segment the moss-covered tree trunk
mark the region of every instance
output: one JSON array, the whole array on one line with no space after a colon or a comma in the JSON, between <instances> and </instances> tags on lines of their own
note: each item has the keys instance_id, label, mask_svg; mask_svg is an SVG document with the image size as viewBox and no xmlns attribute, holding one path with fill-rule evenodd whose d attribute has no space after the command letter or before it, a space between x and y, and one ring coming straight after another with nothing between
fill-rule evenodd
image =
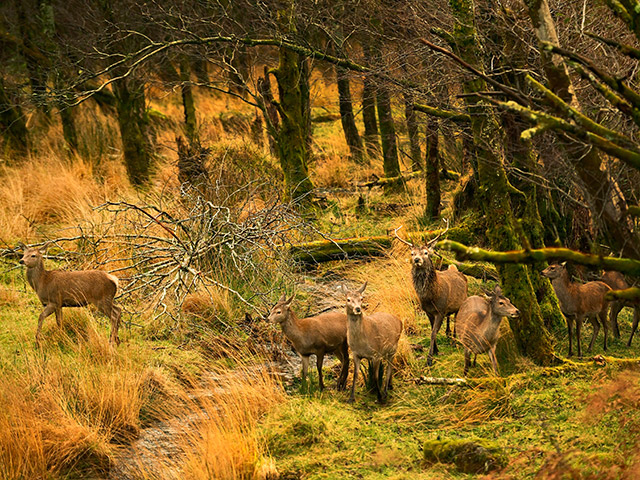
<instances>
[{"instance_id":1,"label":"moss-covered tree trunk","mask_svg":"<svg viewBox=\"0 0 640 480\"><path fill-rule=\"evenodd\" d=\"M438 120L429 117L426 132L426 153L425 157L426 161L426 197L425 220L433 220L439 218L441 207L441 199L440 176L439 172L440 168L439 155Z\"/></svg>"},{"instance_id":2,"label":"moss-covered tree trunk","mask_svg":"<svg viewBox=\"0 0 640 480\"><path fill-rule=\"evenodd\" d=\"M2 134L4 141L3 152L6 158L17 157L23 157L27 155L29 146L28 139L28 131L26 125L26 118L18 101L7 90L5 86L4 79L0 77L0 127L2 127Z\"/></svg>"},{"instance_id":3,"label":"moss-covered tree trunk","mask_svg":"<svg viewBox=\"0 0 640 480\"><path fill-rule=\"evenodd\" d=\"M194 146L199 143L198 129L195 102L191 80L191 66L189 62L186 58L183 58L180 63L180 70L181 92L185 122L185 133L190 144Z\"/></svg>"},{"instance_id":4,"label":"moss-covered tree trunk","mask_svg":"<svg viewBox=\"0 0 640 480\"><path fill-rule=\"evenodd\" d=\"M405 92L404 96L405 106L405 116L410 146L410 153L412 161L412 165L411 167L413 171L418 171L422 169L421 160L421 154L419 130L419 126L417 121L416 112L413 106L414 104L414 99L411 92Z\"/></svg>"},{"instance_id":5,"label":"moss-covered tree trunk","mask_svg":"<svg viewBox=\"0 0 640 480\"><path fill-rule=\"evenodd\" d=\"M376 103L380 128L380 135L382 144L383 162L384 177L396 177L400 176L400 171L395 128L391 105L391 101L389 89L385 85L379 84L377 88ZM385 185L385 193L390 193L402 190L402 183L399 182Z\"/></svg>"},{"instance_id":6,"label":"moss-covered tree trunk","mask_svg":"<svg viewBox=\"0 0 640 480\"><path fill-rule=\"evenodd\" d=\"M471 120L471 128L477 156L477 169L479 184L479 198L487 223L487 236L493 249L500 250L510 250L522 248L516 232L516 220L511 205L509 196L512 189L507 179L504 163L504 153L501 145L503 134L492 110L479 103L476 98L466 97L467 107ZM498 270L505 295L519 308L521 315L516 319L510 319L510 325L521 353L541 365L547 365L556 361L549 333L546 329L527 267L520 264L499 265ZM475 28L473 0L450 0L450 4L457 21L454 32L457 54L467 62L482 71L483 67L478 50ZM473 93L487 90L483 79L475 78L464 83L464 93Z\"/></svg>"},{"instance_id":7,"label":"moss-covered tree trunk","mask_svg":"<svg viewBox=\"0 0 640 480\"><path fill-rule=\"evenodd\" d=\"M144 88L144 84L133 78L125 78L114 83L114 91L116 98L116 106L117 118L123 146L125 164L129 179L133 185L140 186L146 183L149 179L152 156L151 146L149 142L147 132L148 124Z\"/></svg>"},{"instance_id":8,"label":"moss-covered tree trunk","mask_svg":"<svg viewBox=\"0 0 640 480\"><path fill-rule=\"evenodd\" d=\"M363 79L362 102L362 108L364 128L364 139L367 155L370 157L376 157L380 152L379 134L376 111L376 88L374 80L371 75L365 74ZM371 53L368 44L364 41L363 50L365 55L366 63L371 65Z\"/></svg>"},{"instance_id":9,"label":"moss-covered tree trunk","mask_svg":"<svg viewBox=\"0 0 640 480\"><path fill-rule=\"evenodd\" d=\"M305 196L313 189L313 185L308 175L307 165L310 154L308 140L310 135L308 117L308 96L301 78L303 74L303 67L300 55L285 48L281 48L279 54L279 64L277 69L272 70L278 84L279 100L276 104L280 117L280 126L277 132L276 148L285 179L285 198L295 199Z\"/></svg>"},{"instance_id":10,"label":"moss-covered tree trunk","mask_svg":"<svg viewBox=\"0 0 640 480\"><path fill-rule=\"evenodd\" d=\"M599 151L591 146L585 145L562 133L559 140L573 163L576 173L583 183L588 197L590 209L593 217L598 223L607 243L624 256L636 259L640 258L640 238L634 231L623 215L626 205L624 198L613 200L612 195L619 190L611 184L611 179L601 167L602 163ZM577 110L581 110L575 91L564 60L561 56L550 52L541 45L540 52L543 67L551 90L563 100ZM547 0L526 0L528 11L539 41L559 45L559 41Z\"/></svg>"},{"instance_id":11,"label":"moss-covered tree trunk","mask_svg":"<svg viewBox=\"0 0 640 480\"><path fill-rule=\"evenodd\" d=\"M363 163L365 157L363 150L363 143L357 128L353 111L352 99L351 95L350 82L347 70L340 67L336 67L337 86L339 97L339 106L343 130L346 142L349 148L352 159L358 163Z\"/></svg>"}]
</instances>

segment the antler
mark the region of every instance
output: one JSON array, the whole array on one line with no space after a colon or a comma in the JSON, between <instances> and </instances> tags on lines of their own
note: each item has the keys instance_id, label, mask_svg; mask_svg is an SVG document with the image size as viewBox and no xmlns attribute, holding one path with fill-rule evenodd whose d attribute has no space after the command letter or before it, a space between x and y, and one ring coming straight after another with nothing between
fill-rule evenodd
<instances>
[{"instance_id":1,"label":"antler","mask_svg":"<svg viewBox=\"0 0 640 480\"><path fill-rule=\"evenodd\" d=\"M401 238L397 235L397 231L402 228L403 228L403 224L395 229L394 230L394 236L400 241L411 248L414 248L414 245L411 243Z\"/></svg>"},{"instance_id":2,"label":"antler","mask_svg":"<svg viewBox=\"0 0 640 480\"><path fill-rule=\"evenodd\" d=\"M446 224L446 227L444 231L443 231L434 238L427 243L427 246L431 247L432 246L449 230L449 219L443 219Z\"/></svg>"}]
</instances>

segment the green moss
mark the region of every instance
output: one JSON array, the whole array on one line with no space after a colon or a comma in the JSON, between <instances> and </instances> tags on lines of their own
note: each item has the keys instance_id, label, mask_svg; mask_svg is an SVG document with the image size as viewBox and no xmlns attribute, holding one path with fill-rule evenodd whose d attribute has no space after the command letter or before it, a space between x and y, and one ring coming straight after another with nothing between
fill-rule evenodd
<instances>
[{"instance_id":1,"label":"green moss","mask_svg":"<svg viewBox=\"0 0 640 480\"><path fill-rule=\"evenodd\" d=\"M427 464L436 463L453 463L459 471L466 473L486 473L490 471L502 468L507 464L507 457L503 451L497 444L481 439L452 439L442 440L426 440L423 447L424 459Z\"/></svg>"}]
</instances>

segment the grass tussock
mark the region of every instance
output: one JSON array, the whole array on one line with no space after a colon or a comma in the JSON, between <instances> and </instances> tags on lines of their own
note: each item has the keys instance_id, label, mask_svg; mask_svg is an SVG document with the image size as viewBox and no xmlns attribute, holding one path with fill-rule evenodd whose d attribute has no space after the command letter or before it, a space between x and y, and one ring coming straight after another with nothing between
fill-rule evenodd
<instances>
[{"instance_id":1,"label":"grass tussock","mask_svg":"<svg viewBox=\"0 0 640 480\"><path fill-rule=\"evenodd\" d=\"M73 352L73 356L61 358L50 345L43 350L30 352L22 359L24 368L5 368L0 375L0 477L6 479L31 478L35 479L56 477L71 469L80 472L91 466L91 470L106 470L118 443L129 441L136 437L140 429L142 412L147 407L153 392L148 379L157 377L157 373L135 364L126 355L108 351L104 346L95 347L107 341L97 336L90 336L89 341L78 343L74 335L61 339L60 347Z\"/></svg>"}]
</instances>

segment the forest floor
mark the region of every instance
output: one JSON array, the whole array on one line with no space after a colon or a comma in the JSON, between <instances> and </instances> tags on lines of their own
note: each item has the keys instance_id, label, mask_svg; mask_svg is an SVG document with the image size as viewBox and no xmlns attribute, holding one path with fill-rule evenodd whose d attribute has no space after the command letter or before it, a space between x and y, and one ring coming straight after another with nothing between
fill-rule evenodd
<instances>
[{"instance_id":1,"label":"forest floor","mask_svg":"<svg viewBox=\"0 0 640 480\"><path fill-rule=\"evenodd\" d=\"M462 377L463 351L442 329L437 340L441 352L431 368L426 363L430 332L428 318L420 311L411 283L408 249L396 244L384 257L326 262L307 270L291 268L296 310L301 316L344 306L338 286L342 281L354 286L367 281L366 312L389 311L403 319L405 330L396 360L396 376L388 404L381 406L361 382L357 387L355 404L347 404L348 393L335 391L336 361L325 360L326 389L320 393L313 368L309 386L301 386L295 360L276 327L255 316L251 325L243 325L245 308L226 299L226 315L243 328L224 330L215 323L220 305L179 313L177 324L160 323L150 316L125 314L120 347L111 349L105 319L87 309L67 309L62 331L51 317L44 322L42 348L34 347L34 334L40 306L15 258L5 260L0 278L0 479L81 479L259 478L303 479L446 479L450 478L639 479L640 386L639 339L629 349L625 345L631 326L631 311L625 308L619 317L622 340L612 339L605 354L601 332L592 353L586 353L591 327L583 328L584 357L567 359L567 328L552 331L556 353L565 361L557 367L539 367L517 354L506 320L499 349L500 376L494 376L486 355L480 355L464 386L425 385L420 377ZM160 164L147 196L137 196L127 185L121 164L106 156L100 165L41 158L28 166L5 168L0 175L0 240L32 242L65 234L65 228L95 214L92 207L107 199L125 198L147 202L164 189L175 188L175 162ZM332 238L383 235L404 224L406 230L440 228L442 223L420 224L425 186L412 180L406 194L386 196L377 189L346 193L355 183L382 169L379 160L359 169L348 163L339 121L315 125L316 155L311 169L315 185L330 192L314 225ZM505 454L504 468L486 473L463 473L452 463L425 462L425 442L461 440L485 441ZM203 141L226 149L230 143L214 116L201 122L212 131ZM153 106L171 118L180 119L179 101L166 95L155 98ZM224 111L242 108L219 98L199 97L201 111ZM316 108L337 110L335 92L321 88L314 98ZM158 140L170 156L175 124L161 129ZM469 277L470 295L491 289L494 283ZM447 210L458 182L443 182ZM448 168L456 170L455 143L449 145ZM106 143L92 146L102 152L112 151L107 135L96 135ZM102 132L114 132L113 122L102 119ZM127 311L136 311L142 304L127 305ZM401 144L406 150L406 137L400 131ZM361 194L367 209L357 206ZM272 291L273 302L281 292Z\"/></svg>"}]
</instances>

